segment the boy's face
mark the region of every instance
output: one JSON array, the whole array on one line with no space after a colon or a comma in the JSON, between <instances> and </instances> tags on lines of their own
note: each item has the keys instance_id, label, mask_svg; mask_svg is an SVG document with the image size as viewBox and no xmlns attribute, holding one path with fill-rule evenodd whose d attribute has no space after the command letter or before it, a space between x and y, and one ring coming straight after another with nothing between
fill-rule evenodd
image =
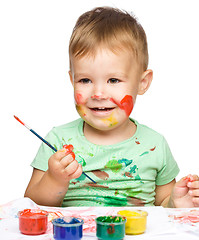
<instances>
[{"instance_id":1,"label":"boy's face","mask_svg":"<svg viewBox=\"0 0 199 240\"><path fill-rule=\"evenodd\" d=\"M133 108L137 94L142 94L142 74L133 55L126 51L120 51L116 56L112 51L105 49L99 49L94 57L92 56L87 56L80 58L73 57L71 60L71 66L70 77L74 87L74 94L77 111L87 124L92 127L99 130L103 130L103 131L112 129L122 125L129 121L129 116Z\"/></svg>"}]
</instances>

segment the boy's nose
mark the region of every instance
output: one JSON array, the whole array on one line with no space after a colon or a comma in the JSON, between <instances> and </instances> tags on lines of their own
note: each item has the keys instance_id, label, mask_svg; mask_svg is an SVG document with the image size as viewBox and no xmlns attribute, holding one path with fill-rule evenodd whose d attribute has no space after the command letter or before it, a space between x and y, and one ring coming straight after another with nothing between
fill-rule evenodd
<instances>
[{"instance_id":1,"label":"boy's nose","mask_svg":"<svg viewBox=\"0 0 199 240\"><path fill-rule=\"evenodd\" d=\"M108 98L105 88L102 86L95 86L93 90L93 93L91 97L93 99L101 100L102 99L106 99Z\"/></svg>"}]
</instances>

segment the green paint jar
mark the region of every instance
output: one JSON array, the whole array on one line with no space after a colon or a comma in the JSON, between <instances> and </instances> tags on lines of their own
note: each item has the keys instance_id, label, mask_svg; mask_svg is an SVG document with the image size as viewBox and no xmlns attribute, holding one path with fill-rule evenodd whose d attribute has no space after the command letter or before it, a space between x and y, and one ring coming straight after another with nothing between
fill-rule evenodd
<instances>
[{"instance_id":1,"label":"green paint jar","mask_svg":"<svg viewBox=\"0 0 199 240\"><path fill-rule=\"evenodd\" d=\"M121 216L101 216L95 219L97 228L96 234L99 240L121 240L124 238L125 234L125 228L126 218Z\"/></svg>"}]
</instances>

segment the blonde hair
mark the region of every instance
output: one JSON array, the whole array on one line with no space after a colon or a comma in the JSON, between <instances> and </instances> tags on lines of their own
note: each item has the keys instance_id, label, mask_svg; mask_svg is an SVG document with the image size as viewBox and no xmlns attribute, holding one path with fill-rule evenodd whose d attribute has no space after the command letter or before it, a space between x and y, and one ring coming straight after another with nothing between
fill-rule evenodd
<instances>
[{"instance_id":1,"label":"blonde hair","mask_svg":"<svg viewBox=\"0 0 199 240\"><path fill-rule=\"evenodd\" d=\"M146 70L148 65L148 51L146 35L144 30L137 20L133 15L121 10L115 8L107 7L98 7L81 15L77 21L72 33L70 40L69 47L69 57L82 57L86 55L95 55L97 49L101 46L106 47L116 53L119 49L119 51L125 49L131 51L137 59L138 62L141 66L142 70Z\"/></svg>"}]
</instances>

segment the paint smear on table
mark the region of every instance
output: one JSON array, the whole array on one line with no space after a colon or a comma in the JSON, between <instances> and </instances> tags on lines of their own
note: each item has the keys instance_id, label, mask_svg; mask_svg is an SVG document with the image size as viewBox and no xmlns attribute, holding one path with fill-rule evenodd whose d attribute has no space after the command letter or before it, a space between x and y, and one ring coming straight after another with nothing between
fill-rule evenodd
<instances>
[{"instance_id":1,"label":"paint smear on table","mask_svg":"<svg viewBox=\"0 0 199 240\"><path fill-rule=\"evenodd\" d=\"M52 233L53 229L53 224L50 222L54 219L59 217L68 216L76 218L82 218L84 220L83 231L85 233L94 233L96 232L96 228L95 219L97 216L98 215L83 215L84 211L82 212L78 210L68 211L65 212L63 208L63 211L49 211L47 210L49 214L48 217L48 229L46 233ZM88 212L88 209L87 210Z\"/></svg>"},{"instance_id":2,"label":"paint smear on table","mask_svg":"<svg viewBox=\"0 0 199 240\"><path fill-rule=\"evenodd\" d=\"M193 210L183 211L185 210L181 211L177 212L177 210L175 215L169 215L169 216L172 221L184 224L188 223L192 225L197 225L195 224L199 225L199 210L197 210L191 209Z\"/></svg>"}]
</instances>

